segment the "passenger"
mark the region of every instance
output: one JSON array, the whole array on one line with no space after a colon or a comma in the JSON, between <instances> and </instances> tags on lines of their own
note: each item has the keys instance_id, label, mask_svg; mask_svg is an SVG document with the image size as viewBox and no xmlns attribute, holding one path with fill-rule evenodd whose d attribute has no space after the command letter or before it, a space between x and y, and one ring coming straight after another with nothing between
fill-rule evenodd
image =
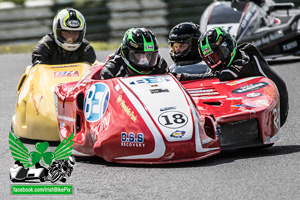
<instances>
[{"instance_id":1,"label":"passenger","mask_svg":"<svg viewBox=\"0 0 300 200\"><path fill-rule=\"evenodd\" d=\"M272 80L276 85L280 94L280 112L281 126L285 123L288 113L289 106L288 97L288 93L286 85L283 79L270 67L257 48L250 43L243 43L237 47L235 39L227 32L221 28L216 27L209 30L200 38L199 45L199 51L200 55L206 63L211 69L210 72L203 74L175 74L180 81L187 80L218 77L221 81L225 81L253 76L263 76Z\"/></svg>"},{"instance_id":2,"label":"passenger","mask_svg":"<svg viewBox=\"0 0 300 200\"><path fill-rule=\"evenodd\" d=\"M38 43L33 51L32 56L32 65L41 64L64 64L80 62L86 62L92 65L96 60L96 55L94 50L90 43L85 39L86 28L86 24L84 16L78 11L72 8L66 8L58 11L54 18L53 23L53 32L45 35Z\"/></svg>"},{"instance_id":3,"label":"passenger","mask_svg":"<svg viewBox=\"0 0 300 200\"><path fill-rule=\"evenodd\" d=\"M207 66L202 60L199 54L198 49L198 41L201 35L200 29L199 25L192 22L183 22L173 27L169 33L168 40L169 45L170 49L170 56L175 63L169 67L171 72L182 73L180 72L191 73L198 73L207 71Z\"/></svg>"},{"instance_id":4,"label":"passenger","mask_svg":"<svg viewBox=\"0 0 300 200\"><path fill-rule=\"evenodd\" d=\"M143 28L129 28L124 35L122 42L120 46L114 54L110 56L108 60L103 67L100 73L100 79L108 79L116 77L126 77L138 75L163 74L168 73L168 69L166 61L158 54L158 48L157 41L153 33L149 29Z\"/></svg>"}]
</instances>

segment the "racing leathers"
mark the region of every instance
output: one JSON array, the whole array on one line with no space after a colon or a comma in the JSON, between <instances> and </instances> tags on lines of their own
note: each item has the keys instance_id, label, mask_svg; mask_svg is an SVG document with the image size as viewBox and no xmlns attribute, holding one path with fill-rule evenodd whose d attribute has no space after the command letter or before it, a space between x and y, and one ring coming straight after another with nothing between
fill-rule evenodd
<instances>
[{"instance_id":1,"label":"racing leathers","mask_svg":"<svg viewBox=\"0 0 300 200\"><path fill-rule=\"evenodd\" d=\"M49 34L46 34L38 43L34 49L32 55L32 64L33 66L37 64L64 64L80 62L86 62L90 64L93 64L96 60L96 55L94 50L90 43L87 40L83 39L82 43L78 49L74 51L66 51L64 50L56 44L55 39L54 41L53 33Z\"/></svg>"},{"instance_id":2,"label":"racing leathers","mask_svg":"<svg viewBox=\"0 0 300 200\"><path fill-rule=\"evenodd\" d=\"M125 59L121 56L120 47L116 52L115 54L111 55L102 68L100 74L100 79L108 79L116 77L127 77L132 76L139 75L130 70L126 63ZM166 61L159 55L158 54L157 63L153 68L153 71L148 75L157 74L165 74L169 72L169 70Z\"/></svg>"},{"instance_id":3,"label":"racing leathers","mask_svg":"<svg viewBox=\"0 0 300 200\"><path fill-rule=\"evenodd\" d=\"M288 97L288 93L286 85L284 81L268 64L259 51L256 47L249 43L244 43L237 47L237 53L231 65L219 71L215 71L211 70L203 74L175 74L180 81L197 79L206 78L212 78L216 77L220 79L220 81L225 81L242 78L254 76L262 76L266 77L270 79L274 82L277 87L278 91L280 95L280 119L281 127L285 122L288 114L289 106Z\"/></svg>"}]
</instances>

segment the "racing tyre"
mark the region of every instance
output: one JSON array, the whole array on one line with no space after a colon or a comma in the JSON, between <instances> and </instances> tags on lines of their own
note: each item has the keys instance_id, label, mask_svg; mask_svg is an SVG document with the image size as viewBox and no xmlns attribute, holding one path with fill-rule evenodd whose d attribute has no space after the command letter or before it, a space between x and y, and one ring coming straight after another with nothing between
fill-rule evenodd
<instances>
[{"instance_id":1,"label":"racing tyre","mask_svg":"<svg viewBox=\"0 0 300 200\"><path fill-rule=\"evenodd\" d=\"M267 144L263 146L259 147L259 149L264 149L272 147L274 144L275 143L270 143L272 144Z\"/></svg>"}]
</instances>

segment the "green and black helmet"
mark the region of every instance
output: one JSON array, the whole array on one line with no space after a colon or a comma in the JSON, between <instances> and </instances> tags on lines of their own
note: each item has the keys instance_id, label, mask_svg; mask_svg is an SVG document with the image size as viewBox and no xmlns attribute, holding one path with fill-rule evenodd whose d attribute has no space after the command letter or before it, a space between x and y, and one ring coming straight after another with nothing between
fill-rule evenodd
<instances>
[{"instance_id":1,"label":"green and black helmet","mask_svg":"<svg viewBox=\"0 0 300 200\"><path fill-rule=\"evenodd\" d=\"M199 43L199 51L200 55L206 63L210 68L216 70L220 70L229 66L232 62L235 56L236 52L236 42L234 38L226 31L224 29L219 27L216 27L209 30L200 38Z\"/></svg>"},{"instance_id":2,"label":"green and black helmet","mask_svg":"<svg viewBox=\"0 0 300 200\"><path fill-rule=\"evenodd\" d=\"M121 46L121 51L122 57L125 62L130 69L136 73L141 75L150 74L153 70L157 63L158 55L158 48L157 41L153 33L149 30L145 28L132 28L128 29L124 35Z\"/></svg>"}]
</instances>

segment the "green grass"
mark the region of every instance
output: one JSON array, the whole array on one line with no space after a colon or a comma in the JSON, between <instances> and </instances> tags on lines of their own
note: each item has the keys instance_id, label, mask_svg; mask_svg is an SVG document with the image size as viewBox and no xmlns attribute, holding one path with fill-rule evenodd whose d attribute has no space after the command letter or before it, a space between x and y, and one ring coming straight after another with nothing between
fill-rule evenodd
<instances>
[{"instance_id":1,"label":"green grass","mask_svg":"<svg viewBox=\"0 0 300 200\"><path fill-rule=\"evenodd\" d=\"M11 45L0 45L0 54L9 54L26 53L32 53L33 50L36 44L20 44L18 45L15 44ZM115 43L97 42L91 42L92 45L95 50L95 51L104 50L115 50L119 47L120 43ZM159 47L166 47L169 45L167 44L159 44Z\"/></svg>"},{"instance_id":2,"label":"green grass","mask_svg":"<svg viewBox=\"0 0 300 200\"><path fill-rule=\"evenodd\" d=\"M36 44L21 44L17 45L13 44L15 45L0 45L0 54L8 54L25 53L32 53L33 50ZM114 43L96 42L91 42L92 46L94 47L95 51L102 50L116 50L120 44L121 43Z\"/></svg>"}]
</instances>

